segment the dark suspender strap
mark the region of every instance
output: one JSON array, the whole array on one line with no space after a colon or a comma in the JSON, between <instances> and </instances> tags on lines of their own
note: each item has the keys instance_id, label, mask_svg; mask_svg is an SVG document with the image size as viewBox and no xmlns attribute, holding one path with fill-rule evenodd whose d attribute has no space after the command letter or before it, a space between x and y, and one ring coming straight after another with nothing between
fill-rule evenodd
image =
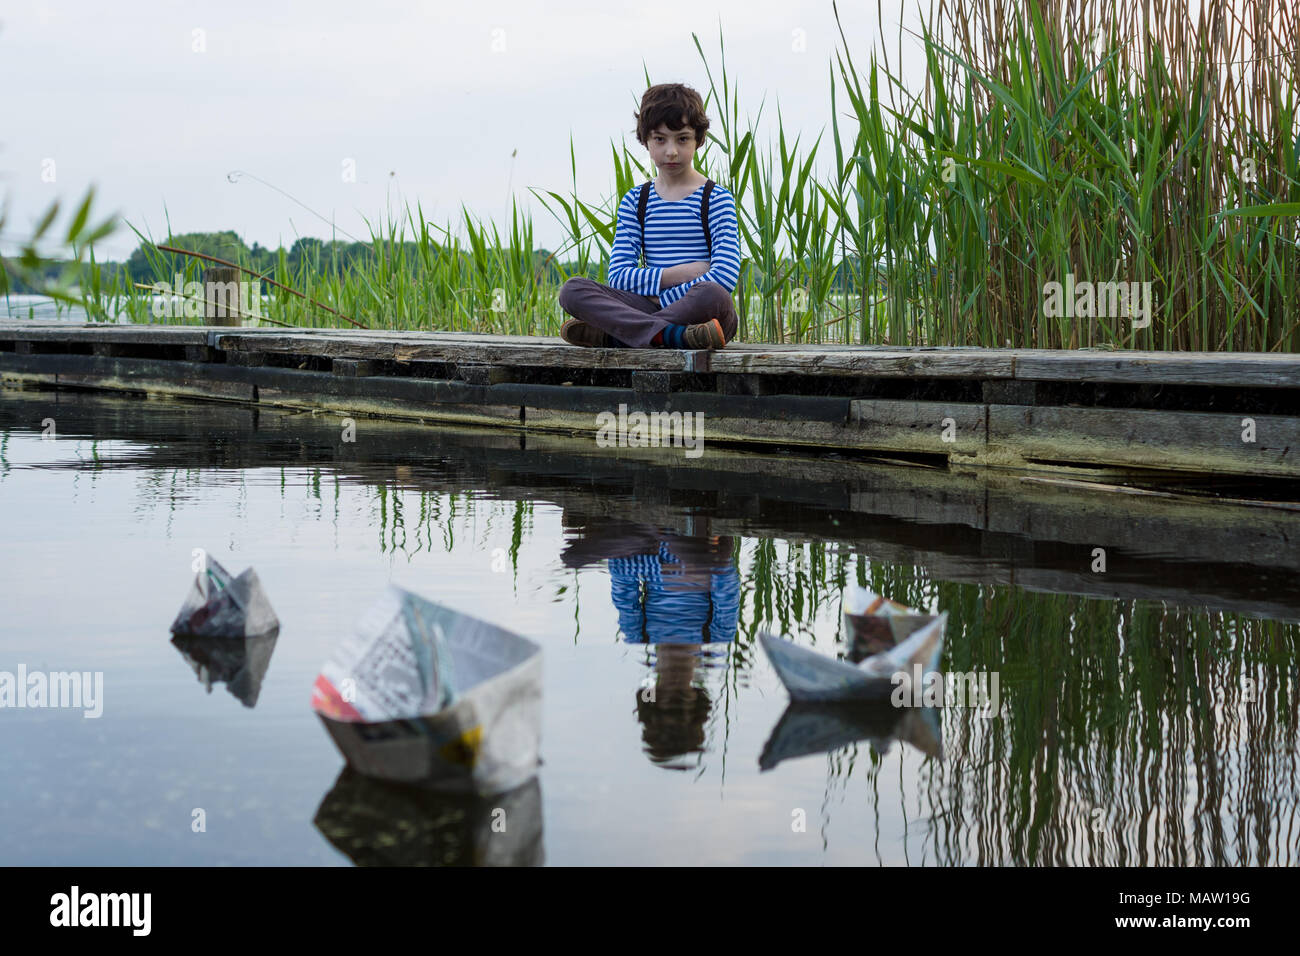
<instances>
[{"instance_id":1,"label":"dark suspender strap","mask_svg":"<svg viewBox=\"0 0 1300 956\"><path fill-rule=\"evenodd\" d=\"M641 185L638 201L638 221L640 226L641 254L643 262L645 261L645 221L649 195L650 180Z\"/></svg>"},{"instance_id":2,"label":"dark suspender strap","mask_svg":"<svg viewBox=\"0 0 1300 956\"><path fill-rule=\"evenodd\" d=\"M712 245L708 214L709 204L709 196L715 184L711 179L706 181L703 195L701 203L701 218L708 251L708 258L711 263L712 255Z\"/></svg>"},{"instance_id":3,"label":"dark suspender strap","mask_svg":"<svg viewBox=\"0 0 1300 956\"><path fill-rule=\"evenodd\" d=\"M701 219L708 252L708 260L712 260L712 244L708 213L710 193L716 184L709 178L705 183L701 204ZM645 256L645 224L649 195L650 182L648 181L641 185L638 200L638 221L640 229L641 253L643 261Z\"/></svg>"}]
</instances>

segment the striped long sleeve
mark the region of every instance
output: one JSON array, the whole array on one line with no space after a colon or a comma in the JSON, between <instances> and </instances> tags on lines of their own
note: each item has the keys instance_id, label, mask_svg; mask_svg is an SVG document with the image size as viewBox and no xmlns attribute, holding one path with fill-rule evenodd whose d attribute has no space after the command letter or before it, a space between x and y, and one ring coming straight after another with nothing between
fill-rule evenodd
<instances>
[{"instance_id":1,"label":"striped long sleeve","mask_svg":"<svg viewBox=\"0 0 1300 956\"><path fill-rule=\"evenodd\" d=\"M708 259L708 249L700 219L703 186L684 199L672 202L661 199L653 186L649 187L645 229L646 267L637 267L641 246L637 215L638 185L624 196L618 208L615 237L607 271L607 282L610 287L658 297L662 308L683 297L690 287L701 281L714 281L731 292L737 286L740 269L740 252L734 196L720 185L715 185L710 195L709 221L713 252L709 270L693 280L665 289L659 289L664 268L678 264Z\"/></svg>"}]
</instances>

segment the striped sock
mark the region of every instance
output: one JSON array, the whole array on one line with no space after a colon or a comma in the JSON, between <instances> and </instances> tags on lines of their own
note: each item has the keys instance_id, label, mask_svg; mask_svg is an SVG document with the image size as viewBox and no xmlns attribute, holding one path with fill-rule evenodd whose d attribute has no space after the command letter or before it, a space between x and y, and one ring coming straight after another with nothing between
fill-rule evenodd
<instances>
[{"instance_id":1,"label":"striped sock","mask_svg":"<svg viewBox=\"0 0 1300 956\"><path fill-rule=\"evenodd\" d=\"M669 325L652 339L652 345L667 348L680 349L684 347L685 343L684 337L685 327L678 325Z\"/></svg>"}]
</instances>

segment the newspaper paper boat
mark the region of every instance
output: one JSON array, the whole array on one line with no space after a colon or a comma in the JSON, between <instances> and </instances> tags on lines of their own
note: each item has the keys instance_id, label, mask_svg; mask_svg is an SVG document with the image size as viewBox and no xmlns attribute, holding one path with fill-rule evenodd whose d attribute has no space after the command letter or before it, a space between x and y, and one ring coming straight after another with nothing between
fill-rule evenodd
<instances>
[{"instance_id":1,"label":"newspaper paper boat","mask_svg":"<svg viewBox=\"0 0 1300 956\"><path fill-rule=\"evenodd\" d=\"M350 766L366 776L449 791L494 794L518 787L537 771L540 740L541 712L541 655L539 646L513 633L394 587L363 618L355 635L340 646L322 669L314 687L312 705Z\"/></svg>"},{"instance_id":2,"label":"newspaper paper boat","mask_svg":"<svg viewBox=\"0 0 1300 956\"><path fill-rule=\"evenodd\" d=\"M766 633L759 634L760 641L793 702L867 700L888 701L898 687L912 700L912 687L917 678L937 669L947 614L932 615L921 613L859 588L846 597L846 619L850 634L849 661L838 660Z\"/></svg>"},{"instance_id":3,"label":"newspaper paper boat","mask_svg":"<svg viewBox=\"0 0 1300 956\"><path fill-rule=\"evenodd\" d=\"M760 770L770 770L782 761L811 754L831 752L865 739L881 757L889 752L895 740L909 744L928 757L942 757L940 722L934 708L896 708L887 703L876 702L836 703L791 703L773 730L759 760Z\"/></svg>"},{"instance_id":4,"label":"newspaper paper boat","mask_svg":"<svg viewBox=\"0 0 1300 956\"><path fill-rule=\"evenodd\" d=\"M199 572L171 628L173 634L212 638L247 638L278 632L279 622L254 570L250 567L234 578L222 565L207 555L204 570Z\"/></svg>"}]
</instances>

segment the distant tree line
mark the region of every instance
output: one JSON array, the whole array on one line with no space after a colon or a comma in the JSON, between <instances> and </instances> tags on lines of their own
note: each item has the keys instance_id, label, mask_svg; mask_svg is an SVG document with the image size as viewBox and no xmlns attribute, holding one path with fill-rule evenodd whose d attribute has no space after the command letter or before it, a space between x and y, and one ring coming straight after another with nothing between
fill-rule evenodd
<instances>
[{"instance_id":1,"label":"distant tree line","mask_svg":"<svg viewBox=\"0 0 1300 956\"><path fill-rule=\"evenodd\" d=\"M235 262L264 276L274 276L281 263L291 277L305 269L318 277L346 274L355 267L365 268L373 264L376 249L372 243L299 238L286 251L282 247L271 249L256 242L250 247L233 230L218 232L196 232L170 236L163 244ZM148 284L158 280L170 281L174 272L189 269L191 275L205 264L194 258L160 253L150 244L141 243L125 262L103 261L95 263L101 287L110 288L121 278L126 285L133 283ZM542 283L560 284L568 276L584 274L576 262L558 261L546 248L533 251L534 272ZM26 279L21 276L11 277L11 292L32 293L40 290L34 279L38 276L47 281L55 281L68 266L68 261L50 259L29 270ZM841 291L860 288L851 256L838 265L833 287ZM404 246L405 256L396 256L385 239L385 257L420 263L419 243L412 241L395 244ZM598 260L588 264L585 273L589 278L601 279L602 263Z\"/></svg>"}]
</instances>

